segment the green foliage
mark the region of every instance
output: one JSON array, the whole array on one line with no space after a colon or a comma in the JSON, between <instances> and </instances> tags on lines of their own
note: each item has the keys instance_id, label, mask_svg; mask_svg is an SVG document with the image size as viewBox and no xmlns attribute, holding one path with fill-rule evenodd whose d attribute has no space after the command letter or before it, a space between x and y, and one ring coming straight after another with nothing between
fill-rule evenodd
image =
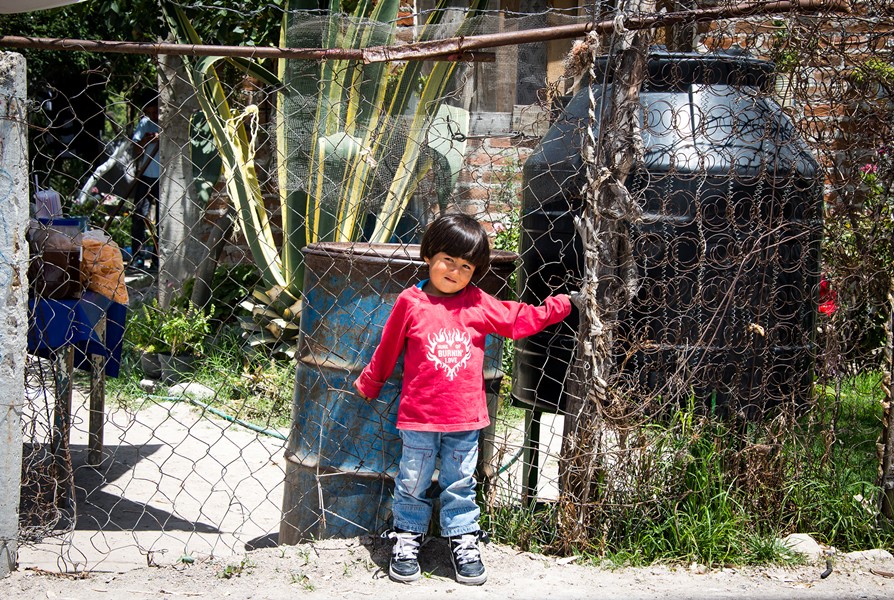
<instances>
[{"instance_id":1,"label":"green foliage","mask_svg":"<svg viewBox=\"0 0 894 600\"><path fill-rule=\"evenodd\" d=\"M242 301L239 306L247 314L238 318L243 331L243 337L249 349L255 353L273 358L293 359L297 354L297 345L300 334L299 319L302 301L294 301L290 294L276 287L266 292L255 289L250 297Z\"/></svg>"},{"instance_id":2,"label":"green foliage","mask_svg":"<svg viewBox=\"0 0 894 600\"><path fill-rule=\"evenodd\" d=\"M138 350L150 353L170 353L170 348L160 337L161 326L164 321L164 312L160 307L156 298L149 303L141 306L133 310L129 311L124 336L125 341Z\"/></svg>"},{"instance_id":3,"label":"green foliage","mask_svg":"<svg viewBox=\"0 0 894 600\"><path fill-rule=\"evenodd\" d=\"M491 539L496 542L512 544L525 551L542 552L547 551L553 545L558 534L556 506L552 504L533 504L527 507L514 505L499 505L488 508L482 511L481 524L482 528L490 532Z\"/></svg>"},{"instance_id":4,"label":"green foliage","mask_svg":"<svg viewBox=\"0 0 894 600\"><path fill-rule=\"evenodd\" d=\"M312 98L299 101L292 82L305 82L310 75L305 63L281 61L275 75L251 60L229 59L227 68L241 69L277 89L277 108L291 119L309 118L314 124L308 139L289 141L285 127L277 127L277 151L280 156L301 156L305 168L282 161L277 166L285 244L278 244L273 236L271 215L264 203L254 162L258 110L255 105L233 110L221 84L220 69L226 66L221 58L209 57L196 60L186 59L187 72L223 161L227 190L237 210L238 220L261 272L267 294L290 296L287 308L298 299L303 281L303 259L300 250L306 243L325 240L355 240L360 236L369 207L366 194L374 183L388 189L376 218L372 241L388 241L419 180L437 164L450 172L451 159L461 160L462 154L452 141L450 148L438 148L429 134L441 111L461 120L460 112L441 103L457 63L451 61L435 62L420 92L421 61L409 61L397 67L359 61L320 61L314 108ZM331 14L322 29L320 44L325 48L355 48L392 43L397 32L394 23L400 4L397 0L384 0L373 4L359 3L353 18L346 18L338 1L330 4ZM170 29L181 43L202 43L206 33L192 22L190 13L177 3L164 2L162 6ZM290 26L309 16L297 13L283 15L280 44L285 46ZM309 182L298 190L288 184L287 167L296 172L309 172ZM430 38L446 11L434 10L420 36ZM397 143L397 118L410 118L406 141ZM333 187L330 181L340 182L336 199L324 198L323 190ZM302 105L303 109L284 110L286 101ZM446 197L451 185L438 185ZM388 158L401 157L396 163Z\"/></svg>"},{"instance_id":5,"label":"green foliage","mask_svg":"<svg viewBox=\"0 0 894 600\"><path fill-rule=\"evenodd\" d=\"M696 562L707 565L796 564L804 559L781 544L780 539L793 532L808 533L823 543L845 551L875 547L891 547L894 542L893 524L879 520L876 443L881 429L882 407L881 374L872 372L843 380L837 387L818 387L816 400L808 410L792 415L782 410L762 421L745 424L719 420L690 403L663 422L653 422L628 437L628 452L641 454L623 469L630 480L609 487L610 477L604 478L591 545L576 551L595 555L616 565L640 565L655 562ZM552 551L562 535L557 506L517 507L485 505L482 511L496 539L529 550Z\"/></svg>"},{"instance_id":6,"label":"green foliage","mask_svg":"<svg viewBox=\"0 0 894 600\"><path fill-rule=\"evenodd\" d=\"M520 233L520 220L519 207L516 202L516 206L510 206L509 211L505 213L505 218L499 224L495 225L496 234L494 240L493 248L497 250L503 250L515 252L519 252Z\"/></svg>"},{"instance_id":7,"label":"green foliage","mask_svg":"<svg viewBox=\"0 0 894 600\"><path fill-rule=\"evenodd\" d=\"M299 571L300 572L290 573L290 579L291 583L295 584L299 584L304 590L308 592L312 592L316 589L314 585L308 576L304 573Z\"/></svg>"},{"instance_id":8,"label":"green foliage","mask_svg":"<svg viewBox=\"0 0 894 600\"><path fill-rule=\"evenodd\" d=\"M32 158L32 173L37 176L42 187L54 189L62 194L65 215L74 212L70 202L79 181L102 160L101 137L108 121L106 113L112 99L130 96L134 88L156 84L155 61L147 55L114 55L92 52L21 50L26 59L28 96L35 104L29 112L29 153ZM158 24L158 10L153 0L135 0L128 3L128 10L119 16L106 1L91 0L83 3L56 9L0 16L0 32L9 35L55 38L75 38L91 40L144 41L157 37L142 37L142 28L134 28L133 23ZM58 131L73 120L81 130L70 143L59 140ZM114 230L109 232L122 247L129 245L129 234L126 242Z\"/></svg>"},{"instance_id":9,"label":"green foliage","mask_svg":"<svg viewBox=\"0 0 894 600\"><path fill-rule=\"evenodd\" d=\"M880 373L859 374L843 381L837 389L821 389L815 412L801 418L799 437L787 445L785 451L791 458L784 498L779 513L779 526L787 530L811 533L822 541L842 549L855 549L890 546L894 541L894 530L879 525L877 509L880 491L877 484L878 468L875 445L881 430L883 392Z\"/></svg>"},{"instance_id":10,"label":"green foliage","mask_svg":"<svg viewBox=\"0 0 894 600\"><path fill-rule=\"evenodd\" d=\"M783 20L778 19L773 21L773 25L778 29L772 38L771 53L771 59L775 64L776 70L779 72L790 73L796 70L800 63L800 56L797 48L793 45L793 41L787 23Z\"/></svg>"},{"instance_id":11,"label":"green foliage","mask_svg":"<svg viewBox=\"0 0 894 600\"><path fill-rule=\"evenodd\" d=\"M246 557L236 564L229 564L217 575L221 578L228 579L250 573L252 569L257 565L247 557Z\"/></svg>"},{"instance_id":12,"label":"green foliage","mask_svg":"<svg viewBox=\"0 0 894 600\"><path fill-rule=\"evenodd\" d=\"M804 555L794 551L783 543L781 539L772 535L762 535L755 533L749 533L744 538L747 549L743 564L755 565L774 564L796 565L805 563L806 559Z\"/></svg>"},{"instance_id":13,"label":"green foliage","mask_svg":"<svg viewBox=\"0 0 894 600\"><path fill-rule=\"evenodd\" d=\"M439 143L445 136L437 130L449 119L453 131L466 130L469 114L442 102L457 66L455 61L434 61L421 89L422 67L420 60L390 65L379 62L346 61L321 61L318 74L319 88L314 115L304 115L314 120L311 136L288 155L297 157L288 166L297 173L307 169L310 179L308 189L297 191L299 225L306 228L307 242L359 240L369 214L374 211L374 227L369 239L374 242L389 242L406 205L421 179L433 169L440 202L445 204L465 148L462 142ZM339 3L330 5L333 12L324 28L321 45L325 48L360 48L394 44L399 30L394 23L400 8L399 0L382 0L374 4L358 3L351 19L337 13ZM433 39L446 13L444 2L439 2L436 10L430 11L417 39L421 41ZM469 2L469 10L457 35L468 29L468 16L476 14L480 1ZM283 77L287 84L305 76L288 70ZM387 190L380 199L368 198L375 188ZM403 122L406 126L406 137L398 135ZM286 258L286 263L301 259L294 256Z\"/></svg>"},{"instance_id":14,"label":"green foliage","mask_svg":"<svg viewBox=\"0 0 894 600\"><path fill-rule=\"evenodd\" d=\"M521 204L519 195L520 173L521 167L517 161L510 161L500 169L496 176L499 184L496 196L496 205L505 207L503 220L494 224L495 234L493 244L494 250L502 250L520 253L521 224ZM517 274L513 273L510 279L511 300L517 298Z\"/></svg>"},{"instance_id":15,"label":"green foliage","mask_svg":"<svg viewBox=\"0 0 894 600\"><path fill-rule=\"evenodd\" d=\"M86 134L80 138L99 138L104 132L108 141L121 131L107 132L111 120L121 128L133 115L122 114L123 99L132 98L134 90L158 86L156 59L149 55L37 50L20 50L27 60L29 97L39 103L39 110L28 111L33 124L29 132L30 153L42 186L56 189L67 200L73 196L78 184L99 163L100 145L87 143L88 148L79 159L56 159L66 149L56 140L53 129L72 117L60 117L49 112L51 104L54 111L71 108L75 118L82 123ZM90 0L81 3L56 9L17 14L0 15L0 33L19 36L97 40L153 42L166 38L169 32L161 16L157 0ZM227 0L194 1L188 0L177 4L189 12L200 33L217 44L270 46L277 43L284 0L251 0L235 5ZM109 233L121 247L130 246L129 221L119 218ZM88 214L85 209L65 203L66 214Z\"/></svg>"},{"instance_id":16,"label":"green foliage","mask_svg":"<svg viewBox=\"0 0 894 600\"><path fill-rule=\"evenodd\" d=\"M894 65L887 61L877 58L869 58L857 67L852 76L852 81L857 84L862 85L873 83L879 83L887 87L894 85Z\"/></svg>"},{"instance_id":17,"label":"green foliage","mask_svg":"<svg viewBox=\"0 0 894 600\"><path fill-rule=\"evenodd\" d=\"M90 198L82 204L71 202L65 203L63 212L68 216L75 217L88 217L88 229L103 229L121 249L130 247L132 241L131 236L131 216L129 212L123 211L106 227L109 206L99 203L95 198Z\"/></svg>"},{"instance_id":18,"label":"green foliage","mask_svg":"<svg viewBox=\"0 0 894 600\"><path fill-rule=\"evenodd\" d=\"M154 41L161 30L157 6L155 0L129 0L126 12L114 11L111 4L103 0L91 0L87 2L55 9L16 14L0 15L0 31L5 35L96 40L137 41ZM138 55L120 56L112 65L101 54L85 52L33 50L21 50L27 61L29 88L29 94L37 96L46 86L46 82L66 81L75 76L82 76L92 70L114 70L115 74L138 73L145 71L147 65L151 64L149 57ZM120 89L121 80L114 78L110 80L111 89Z\"/></svg>"},{"instance_id":19,"label":"green foliage","mask_svg":"<svg viewBox=\"0 0 894 600\"><path fill-rule=\"evenodd\" d=\"M824 268L836 294L839 307L829 323L829 331L844 336L838 343L838 347L846 349L850 361L858 358L870 364L878 360L877 350L885 341L884 325L888 318L888 298L890 283L894 277L894 163L890 147L883 146L875 150L873 158L854 166L851 190L848 194L841 194L831 202L826 217L826 229L823 245Z\"/></svg>"},{"instance_id":20,"label":"green foliage","mask_svg":"<svg viewBox=\"0 0 894 600\"><path fill-rule=\"evenodd\" d=\"M178 6L186 13L201 37L222 45L273 46L278 44L280 23L287 0L248 0L236 3L231 0L178 1ZM164 37L169 33L157 8L157 1L151 1L154 10L153 18L158 28L157 35Z\"/></svg>"},{"instance_id":21,"label":"green foliage","mask_svg":"<svg viewBox=\"0 0 894 600\"><path fill-rule=\"evenodd\" d=\"M189 139L190 149L189 155L192 166L192 173L198 202L203 206L207 205L214 191L214 185L219 181L223 167L221 159L214 142L210 127L203 113L197 112L190 116L190 134Z\"/></svg>"},{"instance_id":22,"label":"green foliage","mask_svg":"<svg viewBox=\"0 0 894 600\"><path fill-rule=\"evenodd\" d=\"M213 389L220 390L212 402L220 409L239 418L269 427L288 427L291 423L292 394L294 386L295 362L291 360L278 360L263 357L254 353L246 354L238 328L226 326L216 338L196 373L197 381Z\"/></svg>"},{"instance_id":23,"label":"green foliage","mask_svg":"<svg viewBox=\"0 0 894 600\"><path fill-rule=\"evenodd\" d=\"M159 337L169 349L171 355L180 355L188 353L203 355L206 337L211 333L210 322L210 313L206 314L203 309L197 307L189 302L185 310L173 305L167 311L159 311L162 318L159 330Z\"/></svg>"},{"instance_id":24,"label":"green foliage","mask_svg":"<svg viewBox=\"0 0 894 600\"><path fill-rule=\"evenodd\" d=\"M742 560L744 545L745 519L734 493L733 481L724 470L730 435L725 425L714 419L697 415L692 399L689 405L678 410L667 425L657 424L649 426L646 435L653 475L647 484L653 487L649 496L656 499L644 519L633 518L625 523L616 518L611 521L616 525L607 546L610 553L616 547L620 550L633 540L645 560L694 561L709 565Z\"/></svg>"},{"instance_id":25,"label":"green foliage","mask_svg":"<svg viewBox=\"0 0 894 600\"><path fill-rule=\"evenodd\" d=\"M502 167L497 176L499 184L496 200L498 204L506 207L504 219L500 222L494 224L495 234L493 244L493 249L519 253L520 249L521 223L520 211L521 205L519 196L520 166L517 161L511 161ZM501 389L501 398L504 405L508 405L514 362L515 345L514 340L506 339L503 343L503 351L501 359L501 369L505 375ZM509 292L508 299L514 300L518 298L517 279L517 273L513 272L510 277L508 283Z\"/></svg>"},{"instance_id":26,"label":"green foliage","mask_svg":"<svg viewBox=\"0 0 894 600\"><path fill-rule=\"evenodd\" d=\"M118 377L105 379L105 393L107 402L113 403L117 407L133 411L138 409L145 398L146 393L140 386L143 375L140 365L140 351L130 344L125 337L125 344L121 356L121 366ZM89 386L89 374L84 385ZM128 332L124 331L126 337Z\"/></svg>"},{"instance_id":27,"label":"green foliage","mask_svg":"<svg viewBox=\"0 0 894 600\"><path fill-rule=\"evenodd\" d=\"M0 30L6 35L22 35L99 40L153 42L165 37L168 32L158 8L157 0L90 0L81 3L56 9L0 16ZM191 17L202 35L222 45L276 45L284 0L247 0L236 5L230 0L188 0L178 3ZM90 53L52 52L33 52L40 69L55 64L70 66L87 67L93 58ZM145 55L132 60L147 61ZM71 60L64 60L65 55L71 56Z\"/></svg>"},{"instance_id":28,"label":"green foliage","mask_svg":"<svg viewBox=\"0 0 894 600\"><path fill-rule=\"evenodd\" d=\"M201 356L191 379L216 391L214 398L206 402L226 414L264 427L285 429L290 426L295 372L295 362L291 360L276 360L245 352L239 327L223 325L205 345L205 354ZM139 365L139 355L131 351L134 333L130 328L143 317L132 316L128 320L127 338L129 343L121 357L123 362L120 377L107 380L107 395L122 406L136 408L145 397L145 391L138 386L142 375ZM157 329L155 335L148 335L149 341L159 344ZM159 310L150 310L149 315L163 315ZM134 311L134 315L143 315L141 311Z\"/></svg>"},{"instance_id":29,"label":"green foliage","mask_svg":"<svg viewBox=\"0 0 894 600\"><path fill-rule=\"evenodd\" d=\"M218 70L226 64L244 71L268 85L281 87L278 77L257 63L240 58L204 57L194 60L184 57L186 72L205 118L205 122L216 144L222 162L227 191L237 211L240 226L265 283L265 288L300 289L295 273L285 267L273 234L270 216L267 212L255 165L258 107L250 105L239 111L232 111ZM165 0L162 8L169 27L179 43L202 44L204 39L179 5ZM283 220L293 208L283 206ZM291 232L287 229L286 239L290 239Z\"/></svg>"},{"instance_id":30,"label":"green foliage","mask_svg":"<svg viewBox=\"0 0 894 600\"><path fill-rule=\"evenodd\" d=\"M220 266L215 270L211 284L211 296L208 307L210 319L217 322L226 323L235 320L240 303L250 296L252 289L260 282L261 278L257 268L252 265L237 265L235 266ZM195 278L190 278L184 282L182 294L171 300L171 304L183 310L187 310L195 283Z\"/></svg>"}]
</instances>

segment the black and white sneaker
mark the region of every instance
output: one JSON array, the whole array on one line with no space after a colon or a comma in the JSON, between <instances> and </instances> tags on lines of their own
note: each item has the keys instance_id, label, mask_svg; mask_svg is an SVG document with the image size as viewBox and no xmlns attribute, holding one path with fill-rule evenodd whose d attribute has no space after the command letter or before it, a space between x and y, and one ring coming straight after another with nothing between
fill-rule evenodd
<instances>
[{"instance_id":1,"label":"black and white sneaker","mask_svg":"<svg viewBox=\"0 0 894 600\"><path fill-rule=\"evenodd\" d=\"M422 574L417 560L419 548L424 538L423 534L397 530L393 530L384 533L381 537L393 540L392 555L389 566L389 575L391 579L400 582L410 582L419 579Z\"/></svg>"},{"instance_id":2,"label":"black and white sneaker","mask_svg":"<svg viewBox=\"0 0 894 600\"><path fill-rule=\"evenodd\" d=\"M482 561L478 542L489 543L489 536L484 530L477 531L449 538L452 558L457 582L472 585L482 585L487 579L487 571Z\"/></svg>"}]
</instances>

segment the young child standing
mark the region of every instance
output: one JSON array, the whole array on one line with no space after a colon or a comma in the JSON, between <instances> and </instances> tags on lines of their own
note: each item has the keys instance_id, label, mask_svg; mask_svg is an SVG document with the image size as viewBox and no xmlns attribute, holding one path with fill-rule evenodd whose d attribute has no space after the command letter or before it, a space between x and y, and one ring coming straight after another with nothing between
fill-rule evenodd
<instances>
[{"instance_id":1,"label":"young child standing","mask_svg":"<svg viewBox=\"0 0 894 600\"><path fill-rule=\"evenodd\" d=\"M466 584L483 584L488 576L477 543L488 540L478 523L480 510L476 503L474 472L477 464L479 431L489 424L483 376L483 366L486 335L495 334L516 339L533 334L565 318L572 308L568 295L552 296L541 307L496 299L470 283L484 274L490 263L490 249L486 232L474 218L463 214L449 214L434 220L423 236L420 254L429 267L429 279L401 292L383 329L382 338L371 360L354 384L362 398L375 399L404 352L404 369L397 423L403 445L393 503L393 530L386 535L395 542L388 572L392 579L405 582L419 579L421 572L416 555L429 527L433 502L426 497L439 456L440 531L449 541L457 581Z\"/></svg>"}]
</instances>

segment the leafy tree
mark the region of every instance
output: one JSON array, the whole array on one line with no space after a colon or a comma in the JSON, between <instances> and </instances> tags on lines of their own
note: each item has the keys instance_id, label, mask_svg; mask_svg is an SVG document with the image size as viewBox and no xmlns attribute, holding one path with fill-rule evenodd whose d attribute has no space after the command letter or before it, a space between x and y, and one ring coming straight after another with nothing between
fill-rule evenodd
<instances>
[{"instance_id":1,"label":"leafy tree","mask_svg":"<svg viewBox=\"0 0 894 600\"><path fill-rule=\"evenodd\" d=\"M35 101L36 110L31 110L30 151L33 172L40 178L42 186L55 188L68 197L82 177L105 159L104 141L134 119L136 108L120 103L132 97L138 89L157 86L156 58L149 55L27 49L21 51L27 60L29 97ZM18 36L142 42L166 39L169 34L157 0L90 0L82 3L55 9L16 14L0 15L0 34ZM236 2L230 0L188 1L180 3L204 38L221 45L276 45L284 0L255 0ZM109 124L108 113L116 113L117 121Z\"/></svg>"}]
</instances>

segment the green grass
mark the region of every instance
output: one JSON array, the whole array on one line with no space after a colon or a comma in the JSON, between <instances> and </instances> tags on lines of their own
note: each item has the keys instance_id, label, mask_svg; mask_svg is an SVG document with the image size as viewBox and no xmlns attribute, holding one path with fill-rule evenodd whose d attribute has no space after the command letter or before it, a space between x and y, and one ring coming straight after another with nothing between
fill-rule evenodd
<instances>
[{"instance_id":1,"label":"green grass","mask_svg":"<svg viewBox=\"0 0 894 600\"><path fill-rule=\"evenodd\" d=\"M224 579L230 579L241 576L241 575L250 573L256 565L253 561L246 557L239 562L240 563L227 564L223 570L218 573L218 577Z\"/></svg>"},{"instance_id":2,"label":"green grass","mask_svg":"<svg viewBox=\"0 0 894 600\"><path fill-rule=\"evenodd\" d=\"M114 378L106 377L105 382L105 394L107 406L112 406L131 411L138 410L148 393L139 386L143 375L140 363L140 355L125 339L121 359L121 363L118 377ZM86 390L89 386L89 374L84 373L83 378L82 389Z\"/></svg>"},{"instance_id":3,"label":"green grass","mask_svg":"<svg viewBox=\"0 0 894 600\"><path fill-rule=\"evenodd\" d=\"M205 402L229 415L264 427L275 428L288 428L291 423L295 369L295 362L286 360L274 360L258 355L244 353L238 327L225 327L220 330L216 339L207 348L191 381L204 385L215 392L215 396ZM120 377L107 379L106 390L107 398L124 408L136 409L147 396L147 392L140 388L139 383L143 376L139 363L139 354L125 339L125 349L122 355L122 368ZM164 387L155 394L164 395Z\"/></svg>"},{"instance_id":4,"label":"green grass","mask_svg":"<svg viewBox=\"0 0 894 600\"><path fill-rule=\"evenodd\" d=\"M526 507L516 505L512 506L497 506L490 510L482 510L481 527L489 532L492 540L496 542L514 545L526 551L541 552L549 552L556 539L558 532L556 521L557 515L554 504L539 504Z\"/></svg>"},{"instance_id":5,"label":"green grass","mask_svg":"<svg viewBox=\"0 0 894 600\"><path fill-rule=\"evenodd\" d=\"M894 546L894 531L889 523L879 522L876 443L882 430L881 374L868 372L842 381L835 387L819 387L812 406L798 414L777 413L760 422L734 425L684 407L664 422L651 421L629 437L633 446L645 449L623 469L624 482L609 490L604 480L589 514L588 543L573 548L574 552L608 565L639 565L661 562L723 565L797 564L804 559L783 546L779 540L792 532L806 533L843 551ZM486 509L486 522L497 540L531 551L564 552L561 504L534 507L505 506Z\"/></svg>"},{"instance_id":6,"label":"green grass","mask_svg":"<svg viewBox=\"0 0 894 600\"><path fill-rule=\"evenodd\" d=\"M233 329L223 336L204 360L195 377L196 381L218 391L218 396L210 403L235 417L268 427L289 427L291 420L295 372L295 362L286 360L276 360L253 354L246 355L241 347L243 342L237 329Z\"/></svg>"},{"instance_id":7,"label":"green grass","mask_svg":"<svg viewBox=\"0 0 894 600\"><path fill-rule=\"evenodd\" d=\"M799 421L800 433L786 444L785 452L792 456L779 523L780 528L808 533L843 550L893 546L894 540L890 524L878 523L877 505L880 491L877 484L878 470L876 444L882 431L882 402L881 374L869 373L845 379L838 388L826 386L819 389L816 413L803 416Z\"/></svg>"}]
</instances>

